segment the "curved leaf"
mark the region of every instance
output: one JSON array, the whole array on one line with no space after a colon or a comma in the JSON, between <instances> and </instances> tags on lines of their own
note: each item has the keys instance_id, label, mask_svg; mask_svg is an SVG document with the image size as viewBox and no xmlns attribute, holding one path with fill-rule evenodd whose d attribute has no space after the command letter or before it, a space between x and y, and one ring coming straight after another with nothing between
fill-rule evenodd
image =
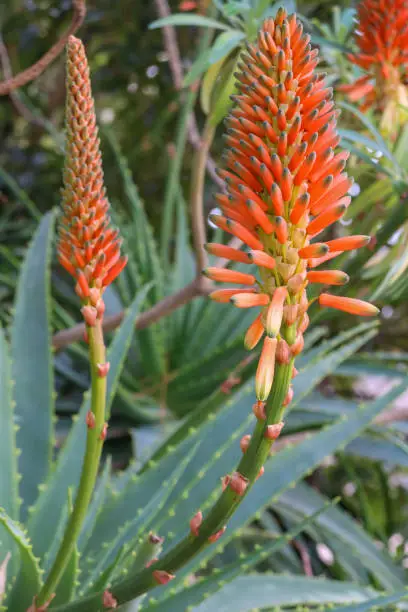
<instances>
[{"instance_id":1,"label":"curved leaf","mask_svg":"<svg viewBox=\"0 0 408 612\"><path fill-rule=\"evenodd\" d=\"M33 504L38 494L38 486L46 480L50 472L53 440L53 415L54 411L52 355L50 325L51 308L50 287L50 263L54 221L54 213L48 213L42 219L27 253L20 274L17 289L14 321L11 332L12 376L16 383L14 389L15 411L18 427L16 439L21 452L18 462L19 470L22 476L20 484L20 495L23 500L24 517L29 506Z\"/></svg>"}]
</instances>

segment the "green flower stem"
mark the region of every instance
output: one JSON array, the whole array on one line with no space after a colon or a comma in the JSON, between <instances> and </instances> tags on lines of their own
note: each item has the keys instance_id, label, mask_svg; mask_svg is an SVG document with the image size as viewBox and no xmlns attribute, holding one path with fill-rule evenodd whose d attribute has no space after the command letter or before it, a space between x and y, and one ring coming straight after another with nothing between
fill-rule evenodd
<instances>
[{"instance_id":1,"label":"green flower stem","mask_svg":"<svg viewBox=\"0 0 408 612\"><path fill-rule=\"evenodd\" d=\"M275 376L272 390L266 407L267 421L257 421L249 446L238 465L237 471L250 481L244 496L237 495L230 487L226 488L203 521L199 529L199 534L196 538L190 533L178 544L157 562L140 572L130 573L126 579L115 584L109 589L119 604L126 603L158 585L153 576L153 570L163 570L170 573L174 573L210 543L208 538L224 527L230 517L238 507L255 481L270 452L272 442L264 437L266 426L281 422L284 409L283 403L289 388L292 375L293 365L293 359L288 365L276 365ZM88 596L81 600L58 607L55 612L95 612L101 609L102 591Z\"/></svg>"},{"instance_id":2,"label":"green flower stem","mask_svg":"<svg viewBox=\"0 0 408 612\"><path fill-rule=\"evenodd\" d=\"M63 574L72 554L82 528L92 496L98 473L99 465L103 444L103 438L102 433L104 429L105 421L106 389L106 377L98 376L97 364L105 364L105 348L101 321L99 319L94 327L87 326L89 345L91 376L91 410L95 419L95 426L88 428L85 454L79 486L73 510L71 514L59 549L48 576L36 600L38 606L45 604L56 591Z\"/></svg>"}]
</instances>

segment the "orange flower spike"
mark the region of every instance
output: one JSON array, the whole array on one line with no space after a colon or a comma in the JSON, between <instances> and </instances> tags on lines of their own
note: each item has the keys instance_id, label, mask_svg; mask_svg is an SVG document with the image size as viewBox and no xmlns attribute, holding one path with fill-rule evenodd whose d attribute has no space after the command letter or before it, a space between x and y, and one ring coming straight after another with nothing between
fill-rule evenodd
<instances>
[{"instance_id":1,"label":"orange flower spike","mask_svg":"<svg viewBox=\"0 0 408 612\"><path fill-rule=\"evenodd\" d=\"M257 269L251 275L232 270L209 268L204 272L213 280L253 286L253 291L228 289L215 291L210 297L221 302L230 301L240 308L256 307L260 310L245 336L245 348L254 349L266 332L256 378L257 398L263 402L267 399L273 380L276 344L286 342L289 360L303 349L303 331L307 328L309 303L306 291L308 283L343 285L348 279L347 275L337 270L313 271L315 267L345 251L364 246L368 239L362 236L340 238L325 242L311 242L312 238L341 218L350 203L347 193L352 182L344 171L349 153L335 150L341 140L336 130L337 112L334 107L332 90L325 86L324 76L314 72L319 59L317 50L311 50L309 36L305 36L301 25L294 15L290 17L281 9L275 19L267 19L259 32L257 42L248 46L236 73L238 94L233 97L235 106L227 120L227 153L223 156L227 167L219 174L224 180L227 193L217 197L224 216L211 216L211 220L220 228L244 242L243 251L220 245L208 245L207 250L212 254L243 263L251 262ZM368 306L355 311L374 314L376 308ZM282 362L281 348L278 352L278 364Z\"/></svg>"},{"instance_id":2,"label":"orange flower spike","mask_svg":"<svg viewBox=\"0 0 408 612\"><path fill-rule=\"evenodd\" d=\"M408 5L406 0L361 0L357 7L357 24L355 30L355 42L357 46L357 51L349 56L350 60L367 73L350 84L338 86L339 91L343 91L352 102L358 102L362 111L373 108L382 114L381 129L395 136L402 121L406 121L402 107L408 106L408 34L406 25L408 21Z\"/></svg>"},{"instance_id":3,"label":"orange flower spike","mask_svg":"<svg viewBox=\"0 0 408 612\"><path fill-rule=\"evenodd\" d=\"M120 240L117 232L110 229L109 205L104 193L102 162L87 60L82 42L71 35L67 45L67 65L66 146L65 164L63 176L62 204L63 214L61 218L57 247L58 258L61 264L77 281L75 290L83 303L87 303L91 291L96 291L101 297L105 287L113 281L126 265L127 258L120 255Z\"/></svg>"}]
</instances>

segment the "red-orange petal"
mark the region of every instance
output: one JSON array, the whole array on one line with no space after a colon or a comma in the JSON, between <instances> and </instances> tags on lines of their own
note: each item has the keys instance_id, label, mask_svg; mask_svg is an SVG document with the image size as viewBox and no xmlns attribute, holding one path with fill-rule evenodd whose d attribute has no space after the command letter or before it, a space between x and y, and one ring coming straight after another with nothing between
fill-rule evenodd
<instances>
[{"instance_id":1,"label":"red-orange petal","mask_svg":"<svg viewBox=\"0 0 408 612\"><path fill-rule=\"evenodd\" d=\"M332 240L326 243L330 251L343 251L341 252L357 249L366 246L370 242L371 238L370 236L360 235L356 235L354 236L349 236Z\"/></svg>"},{"instance_id":2,"label":"red-orange petal","mask_svg":"<svg viewBox=\"0 0 408 612\"><path fill-rule=\"evenodd\" d=\"M257 369L255 380L255 386L256 396L259 401L266 401L268 397L273 384L275 365L275 359L277 343L277 339L275 338L265 337L263 346Z\"/></svg>"},{"instance_id":3,"label":"red-orange petal","mask_svg":"<svg viewBox=\"0 0 408 612\"><path fill-rule=\"evenodd\" d=\"M318 300L320 305L340 310L354 315L365 316L375 316L380 312L374 305L359 299L336 296L324 293L319 296Z\"/></svg>"},{"instance_id":4,"label":"red-orange petal","mask_svg":"<svg viewBox=\"0 0 408 612\"><path fill-rule=\"evenodd\" d=\"M237 294L241 294L245 292L249 293L255 293L256 289L252 288L244 289L240 288L235 289L222 289L216 290L209 294L209 297L214 301L221 303L230 303L230 298Z\"/></svg>"},{"instance_id":5,"label":"red-orange petal","mask_svg":"<svg viewBox=\"0 0 408 612\"><path fill-rule=\"evenodd\" d=\"M203 270L203 274L212 280L219 282L228 282L240 284L253 285L256 283L256 278L252 275L233 270L227 269L223 269L215 267L208 267Z\"/></svg>"},{"instance_id":6,"label":"red-orange petal","mask_svg":"<svg viewBox=\"0 0 408 612\"><path fill-rule=\"evenodd\" d=\"M207 243L205 246L206 250L211 254L217 257L223 258L243 263L251 263L251 259L249 258L248 254L240 250L230 247L226 245L215 243Z\"/></svg>"},{"instance_id":7,"label":"red-orange petal","mask_svg":"<svg viewBox=\"0 0 408 612\"><path fill-rule=\"evenodd\" d=\"M245 335L244 341L244 345L247 350L253 349L258 343L262 337L264 333L264 327L262 321L262 314L260 314L252 323L249 327Z\"/></svg>"},{"instance_id":8,"label":"red-orange petal","mask_svg":"<svg viewBox=\"0 0 408 612\"><path fill-rule=\"evenodd\" d=\"M257 293L251 294L243 292L236 294L229 299L236 307L241 308L249 308L259 306L264 306L268 304L270 300L269 296L265 294L259 294Z\"/></svg>"},{"instance_id":9,"label":"red-orange petal","mask_svg":"<svg viewBox=\"0 0 408 612\"><path fill-rule=\"evenodd\" d=\"M253 250L248 253L248 255L251 261L252 262L261 267L264 267L270 269L274 269L276 265L276 262L274 258L263 251L257 250Z\"/></svg>"},{"instance_id":10,"label":"red-orange petal","mask_svg":"<svg viewBox=\"0 0 408 612\"><path fill-rule=\"evenodd\" d=\"M309 271L307 274L307 280L312 283L320 283L332 285L342 285L346 284L349 280L349 276L345 273L341 271L337 270L326 270L322 271Z\"/></svg>"}]
</instances>

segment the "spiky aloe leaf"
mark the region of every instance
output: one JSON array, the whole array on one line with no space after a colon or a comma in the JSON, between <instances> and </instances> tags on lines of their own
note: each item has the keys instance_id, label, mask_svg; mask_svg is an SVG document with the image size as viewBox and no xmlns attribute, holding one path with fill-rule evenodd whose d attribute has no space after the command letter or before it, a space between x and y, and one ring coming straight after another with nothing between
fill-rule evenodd
<instances>
[{"instance_id":1,"label":"spiky aloe leaf","mask_svg":"<svg viewBox=\"0 0 408 612\"><path fill-rule=\"evenodd\" d=\"M132 250L142 283L153 281L153 286L150 298L146 303L146 307L152 306L164 296L164 278L157 251L157 247L151 226L146 215L138 190L133 180L127 160L121 153L118 142L110 130L106 130L105 134L111 146L123 182L126 195L131 205L132 218L131 235L127 233L125 227L123 230L129 246ZM164 323L160 322L140 332L138 336L138 341L142 348L141 353L147 374L163 374L165 370L165 348L163 331Z\"/></svg>"},{"instance_id":2,"label":"spiky aloe leaf","mask_svg":"<svg viewBox=\"0 0 408 612\"><path fill-rule=\"evenodd\" d=\"M0 464L1 468L0 489L0 506L4 508L10 518L16 520L18 517L18 484L17 461L17 454L15 442L15 430L13 406L11 396L11 377L10 379L11 368L9 358L9 349L2 329L0 327ZM12 566L16 569L14 544L14 540L8 535L0 539L0 559L3 560L8 551L12 553L8 571L10 576Z\"/></svg>"},{"instance_id":3,"label":"spiky aloe leaf","mask_svg":"<svg viewBox=\"0 0 408 612\"><path fill-rule=\"evenodd\" d=\"M53 605L58 605L68 603L73 597L76 589L76 585L79 571L79 559L80 557L77 545L76 544L71 554L71 556L59 583L55 598L53 600ZM71 489L68 489L68 513L72 513L72 493Z\"/></svg>"},{"instance_id":4,"label":"spiky aloe leaf","mask_svg":"<svg viewBox=\"0 0 408 612\"><path fill-rule=\"evenodd\" d=\"M14 540L18 548L20 557L20 569L16 580L13 585L12 589L6 597L5 603L10 611L25 610L31 605L33 598L38 592L42 584L41 575L41 571L38 560L34 555L30 541L20 524L10 518L4 510L0 508L0 524Z\"/></svg>"},{"instance_id":5,"label":"spiky aloe leaf","mask_svg":"<svg viewBox=\"0 0 408 612\"><path fill-rule=\"evenodd\" d=\"M138 508L130 508L132 518L125 519L126 515L113 526L116 530L116 536L110 541L105 533L99 530L100 537L97 548L88 555L96 559L96 563L91 572L85 575L86 581L82 589L84 593L94 590L94 585L102 574L105 574L107 568L112 565L113 569L116 565L115 560L120 551L132 541L141 537L141 533L147 533L155 519L162 514L166 502L188 466L189 470L197 447L193 447L176 467L168 480L164 481L157 488L150 500L143 498L143 505ZM122 506L122 515L124 510Z\"/></svg>"},{"instance_id":6,"label":"spiky aloe leaf","mask_svg":"<svg viewBox=\"0 0 408 612\"><path fill-rule=\"evenodd\" d=\"M49 213L43 217L29 248L19 276L17 289L14 320L11 332L12 377L16 383L14 390L15 412L19 429L17 433L17 445L21 451L18 464L22 479L20 485L20 494L23 500L22 516L26 516L27 508L34 503L38 494L38 486L46 480L51 468L53 437L53 420L54 408L52 356L50 325L51 306L50 293L50 265L54 220L54 213Z\"/></svg>"},{"instance_id":7,"label":"spiky aloe leaf","mask_svg":"<svg viewBox=\"0 0 408 612\"><path fill-rule=\"evenodd\" d=\"M67 487L77 485L82 464L86 435L85 418L89 408L89 394L87 392L80 412L73 425L63 448L60 453L54 470L40 495L28 521L28 528L36 554L43 557L51 545L65 504ZM130 344L134 330L135 322L140 305L144 301L148 287L138 293L121 326L116 333L109 349L107 358L111 365L107 381L107 410L109 410L115 394L119 378Z\"/></svg>"},{"instance_id":8,"label":"spiky aloe leaf","mask_svg":"<svg viewBox=\"0 0 408 612\"><path fill-rule=\"evenodd\" d=\"M351 555L357 558L377 576L381 577L381 582L387 589L399 588L398 586L404 579L403 572L397 568L388 555L381 551L371 537L343 510L339 507L333 507L317 518L315 523L319 530L325 534L331 542L338 539L347 547ZM316 511L324 505L326 498L322 495L304 483L298 483L295 488L286 490L280 497L275 506L283 515L290 514L295 520L299 520L304 516Z\"/></svg>"}]
</instances>

